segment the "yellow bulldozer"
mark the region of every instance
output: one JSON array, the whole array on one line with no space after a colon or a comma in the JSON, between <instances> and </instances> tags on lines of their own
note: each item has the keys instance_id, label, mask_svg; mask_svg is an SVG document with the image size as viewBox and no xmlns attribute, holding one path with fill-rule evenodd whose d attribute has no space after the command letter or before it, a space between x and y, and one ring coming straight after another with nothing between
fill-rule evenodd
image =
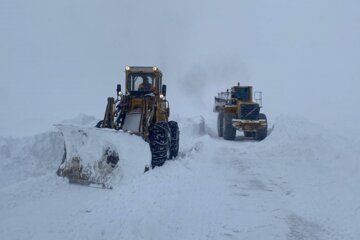
<instances>
[{"instance_id":1,"label":"yellow bulldozer","mask_svg":"<svg viewBox=\"0 0 360 240\"><path fill-rule=\"evenodd\" d=\"M114 131L118 134L127 134L139 136L149 144L151 156L151 165L146 167L145 172L151 167L152 168L163 165L166 160L174 158L178 155L179 147L179 128L177 122L173 121L169 121L170 110L169 103L166 98L166 90L167 88L162 79L162 73L158 67L147 67L125 66L125 88L123 93L120 83L116 88L117 98L109 97L107 100L107 104L103 120L97 123L96 128L91 130L72 126L58 126L65 138L65 151L66 155L58 170L58 175L69 178L70 182L83 183L87 184L94 183L102 183L106 181L106 176L101 175L107 173L117 166L119 159L119 145L127 143L117 141L114 137ZM96 146L100 149L96 152L102 152L93 159L89 159L89 150L81 150L81 148L93 148Z\"/></svg>"},{"instance_id":2,"label":"yellow bulldozer","mask_svg":"<svg viewBox=\"0 0 360 240\"><path fill-rule=\"evenodd\" d=\"M245 137L261 141L267 137L268 127L266 115L260 112L262 105L262 92L255 92L254 96L252 86L240 86L239 82L238 85L233 87L225 92L221 92L215 97L214 112L218 112L217 124L218 136L228 140L235 140L236 136L236 131L243 131Z\"/></svg>"}]
</instances>

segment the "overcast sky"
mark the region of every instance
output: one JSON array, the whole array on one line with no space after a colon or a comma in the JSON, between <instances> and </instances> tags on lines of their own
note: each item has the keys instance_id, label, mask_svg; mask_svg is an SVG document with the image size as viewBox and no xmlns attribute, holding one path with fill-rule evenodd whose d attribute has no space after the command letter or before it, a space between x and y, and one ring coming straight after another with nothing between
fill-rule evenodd
<instances>
[{"instance_id":1,"label":"overcast sky","mask_svg":"<svg viewBox=\"0 0 360 240\"><path fill-rule=\"evenodd\" d=\"M50 128L52 124L75 116L81 112L102 118L108 96L115 96L116 83L124 83L124 65L156 65L162 70L168 86L168 94L173 114L184 116L195 116L200 114L206 117L216 116L212 113L213 97L216 93L238 83L254 85L255 90L263 91L263 109L272 122L278 115L297 115L330 126L360 128L354 124L360 117L356 104L360 103L359 87L360 83L360 0L289 0L177 1L156 0L148 1L122 1L64 0L60 1L38 0L0 0L0 136L23 136L41 132Z\"/></svg>"}]
</instances>

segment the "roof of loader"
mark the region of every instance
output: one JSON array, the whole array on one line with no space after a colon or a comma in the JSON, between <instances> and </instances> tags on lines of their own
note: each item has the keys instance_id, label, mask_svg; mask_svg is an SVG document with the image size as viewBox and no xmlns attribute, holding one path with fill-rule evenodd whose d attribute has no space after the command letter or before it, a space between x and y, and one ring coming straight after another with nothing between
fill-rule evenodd
<instances>
[{"instance_id":1,"label":"roof of loader","mask_svg":"<svg viewBox=\"0 0 360 240\"><path fill-rule=\"evenodd\" d=\"M160 69L158 67L154 66L147 67L139 66L126 66L125 69L125 71L136 72L149 72L154 73L152 72L157 72L161 73Z\"/></svg>"}]
</instances>

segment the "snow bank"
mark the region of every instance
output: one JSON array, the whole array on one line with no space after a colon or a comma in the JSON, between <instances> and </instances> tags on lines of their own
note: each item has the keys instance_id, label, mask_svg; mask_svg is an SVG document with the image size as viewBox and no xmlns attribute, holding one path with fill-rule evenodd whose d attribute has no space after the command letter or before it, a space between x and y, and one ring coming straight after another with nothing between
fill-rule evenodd
<instances>
[{"instance_id":1,"label":"snow bank","mask_svg":"<svg viewBox=\"0 0 360 240\"><path fill-rule=\"evenodd\" d=\"M275 154L283 154L283 158L301 160L307 161L314 164L314 165L319 164L326 168L330 167L335 168L339 167L341 168L345 167L352 169L360 170L358 158L360 150L357 146L359 138L355 136L352 136L336 134L331 130L303 118L297 117L280 116L276 119L274 129L270 136L260 143L260 145L268 150L270 148Z\"/></svg>"},{"instance_id":2,"label":"snow bank","mask_svg":"<svg viewBox=\"0 0 360 240\"><path fill-rule=\"evenodd\" d=\"M49 173L50 172L54 172L61 161L64 154L64 142L60 133L55 131L55 132L50 131L45 133L36 135L32 137L21 138L17 139L11 138L0 138L0 182L5 186L17 182L23 181L29 178L41 176Z\"/></svg>"}]
</instances>

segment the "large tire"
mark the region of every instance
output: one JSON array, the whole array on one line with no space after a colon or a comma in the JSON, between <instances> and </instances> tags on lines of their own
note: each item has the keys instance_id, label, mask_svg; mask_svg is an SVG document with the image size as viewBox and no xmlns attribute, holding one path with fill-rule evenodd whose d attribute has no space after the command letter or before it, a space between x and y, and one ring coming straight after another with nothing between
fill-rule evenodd
<instances>
[{"instance_id":1,"label":"large tire","mask_svg":"<svg viewBox=\"0 0 360 240\"><path fill-rule=\"evenodd\" d=\"M267 134L268 128L266 115L262 113L260 113L259 116L259 120L266 120L266 126L263 128L259 129L256 131L256 135L255 139L259 141L260 141L266 138L267 136Z\"/></svg>"},{"instance_id":2,"label":"large tire","mask_svg":"<svg viewBox=\"0 0 360 240\"><path fill-rule=\"evenodd\" d=\"M232 119L236 118L236 114L234 113L224 113L223 124L223 136L225 140L235 140L236 134L236 130L232 125Z\"/></svg>"},{"instance_id":3,"label":"large tire","mask_svg":"<svg viewBox=\"0 0 360 240\"><path fill-rule=\"evenodd\" d=\"M102 120L100 121L96 124L96 128L102 128L103 126L103 122L105 121Z\"/></svg>"},{"instance_id":4,"label":"large tire","mask_svg":"<svg viewBox=\"0 0 360 240\"><path fill-rule=\"evenodd\" d=\"M159 166L162 166L165 162L170 156L170 140L171 140L169 127L167 122L157 122L149 127L149 141L152 158L151 160L151 164L152 168Z\"/></svg>"},{"instance_id":5,"label":"large tire","mask_svg":"<svg viewBox=\"0 0 360 240\"><path fill-rule=\"evenodd\" d=\"M174 121L169 121L168 123L170 131L171 138L170 145L170 155L169 159L176 158L178 154L179 150L179 130L178 123Z\"/></svg>"},{"instance_id":6,"label":"large tire","mask_svg":"<svg viewBox=\"0 0 360 240\"><path fill-rule=\"evenodd\" d=\"M219 112L218 114L217 123L218 136L221 137L223 137L223 126L224 114L223 112Z\"/></svg>"}]
</instances>

